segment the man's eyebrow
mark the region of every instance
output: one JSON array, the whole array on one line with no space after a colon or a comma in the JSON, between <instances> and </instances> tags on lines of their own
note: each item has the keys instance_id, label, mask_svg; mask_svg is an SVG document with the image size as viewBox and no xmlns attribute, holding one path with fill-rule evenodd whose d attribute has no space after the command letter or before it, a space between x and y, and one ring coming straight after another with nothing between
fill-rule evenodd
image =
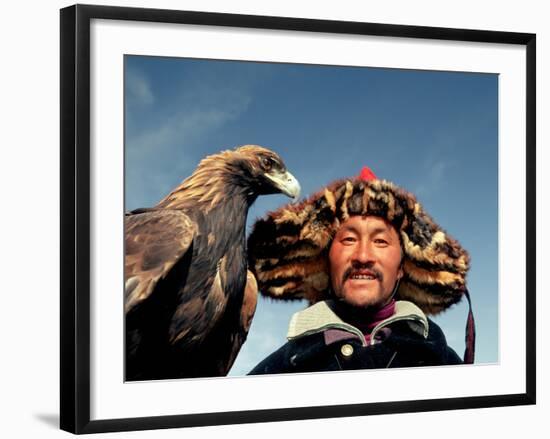
<instances>
[{"instance_id":1,"label":"man's eyebrow","mask_svg":"<svg viewBox=\"0 0 550 439\"><path fill-rule=\"evenodd\" d=\"M386 232L391 233L391 229L388 227L380 226L375 228L370 232L373 234L384 233Z\"/></svg>"},{"instance_id":2,"label":"man's eyebrow","mask_svg":"<svg viewBox=\"0 0 550 439\"><path fill-rule=\"evenodd\" d=\"M359 229L356 226L352 225L343 225L337 230L340 231L352 231L358 233L359 233Z\"/></svg>"},{"instance_id":3,"label":"man's eyebrow","mask_svg":"<svg viewBox=\"0 0 550 439\"><path fill-rule=\"evenodd\" d=\"M386 226L376 226L375 228L371 229L368 233L372 235L376 234L385 233L390 233L391 235L391 231L390 227ZM354 225L343 225L339 228L338 232L345 232L349 231L354 233L359 234L361 233L360 229Z\"/></svg>"}]
</instances>

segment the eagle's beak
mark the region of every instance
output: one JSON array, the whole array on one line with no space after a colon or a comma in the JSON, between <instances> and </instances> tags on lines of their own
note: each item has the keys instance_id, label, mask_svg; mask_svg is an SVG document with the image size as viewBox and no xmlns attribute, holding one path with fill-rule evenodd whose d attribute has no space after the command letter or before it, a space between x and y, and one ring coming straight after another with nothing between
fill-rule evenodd
<instances>
[{"instance_id":1,"label":"eagle's beak","mask_svg":"<svg viewBox=\"0 0 550 439\"><path fill-rule=\"evenodd\" d=\"M299 199L301 187L298 181L290 172L287 171L283 173L269 174L264 175L273 182L275 187L276 187L284 194L292 198L295 203Z\"/></svg>"}]
</instances>

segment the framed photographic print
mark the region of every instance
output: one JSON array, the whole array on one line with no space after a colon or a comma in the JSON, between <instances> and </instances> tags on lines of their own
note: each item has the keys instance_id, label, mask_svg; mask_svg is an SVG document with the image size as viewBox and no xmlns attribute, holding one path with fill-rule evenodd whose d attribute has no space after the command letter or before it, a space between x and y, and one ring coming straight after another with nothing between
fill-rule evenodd
<instances>
[{"instance_id":1,"label":"framed photographic print","mask_svg":"<svg viewBox=\"0 0 550 439\"><path fill-rule=\"evenodd\" d=\"M196 12L78 5L61 10L61 428L73 434L530 404L535 404L535 34ZM359 250L347 263L351 271L338 272L333 253L336 229L352 215L381 218L394 229L399 259L380 259L360 267ZM346 302L356 287L380 293L379 310L392 308L388 315L372 317L370 330L354 334L363 344L341 343L341 330L355 332L349 325L314 320L315 330L296 317L321 304ZM345 361L365 348L385 349L404 327L431 346L436 328L445 361L435 361L432 353L418 361L404 361L402 351L394 351L377 366L345 367ZM312 334L322 334L322 348L338 345L338 352L299 370L295 354L284 357L290 368L265 369L265 358ZM376 253L393 245L376 235ZM293 271L274 269L286 258L292 261ZM338 300L324 302L326 290ZM293 232L298 238L285 248Z\"/></svg>"}]
</instances>

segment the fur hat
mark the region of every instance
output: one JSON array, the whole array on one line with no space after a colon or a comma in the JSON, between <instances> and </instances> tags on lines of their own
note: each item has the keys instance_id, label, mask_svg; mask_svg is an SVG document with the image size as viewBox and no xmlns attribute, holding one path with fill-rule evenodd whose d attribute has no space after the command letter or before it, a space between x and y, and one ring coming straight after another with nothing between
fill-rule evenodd
<instances>
[{"instance_id":1,"label":"fur hat","mask_svg":"<svg viewBox=\"0 0 550 439\"><path fill-rule=\"evenodd\" d=\"M328 263L328 252L333 238L341 223L353 215L374 215L384 218L394 226L400 237L404 254L403 275L395 298L413 302L427 314L435 315L460 301L466 291L466 274L469 268L469 256L456 240L449 236L424 210L412 194L385 180L379 179L366 167L360 176L336 181L299 204L288 204L268 214L254 224L248 243L249 266L257 278L259 290L266 296L284 300L305 299L312 303L329 298L330 290Z\"/></svg>"}]
</instances>

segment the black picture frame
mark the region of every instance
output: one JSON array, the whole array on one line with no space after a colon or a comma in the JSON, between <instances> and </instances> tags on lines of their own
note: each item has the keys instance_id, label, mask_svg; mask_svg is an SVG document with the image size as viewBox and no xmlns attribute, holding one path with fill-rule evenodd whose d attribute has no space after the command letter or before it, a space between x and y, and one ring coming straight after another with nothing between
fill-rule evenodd
<instances>
[{"instance_id":1,"label":"black picture frame","mask_svg":"<svg viewBox=\"0 0 550 439\"><path fill-rule=\"evenodd\" d=\"M61 113L61 190L61 317L60 428L76 434L197 426L336 417L536 404L536 318L535 311L536 199L535 146L536 124L536 34L351 22L199 12L81 5L61 9L60 49ZM526 164L526 283L526 358L525 393L503 395L292 408L143 417L123 419L90 420L90 124L90 22L94 19L171 23L341 34L346 34L521 45L526 47Z\"/></svg>"}]
</instances>

